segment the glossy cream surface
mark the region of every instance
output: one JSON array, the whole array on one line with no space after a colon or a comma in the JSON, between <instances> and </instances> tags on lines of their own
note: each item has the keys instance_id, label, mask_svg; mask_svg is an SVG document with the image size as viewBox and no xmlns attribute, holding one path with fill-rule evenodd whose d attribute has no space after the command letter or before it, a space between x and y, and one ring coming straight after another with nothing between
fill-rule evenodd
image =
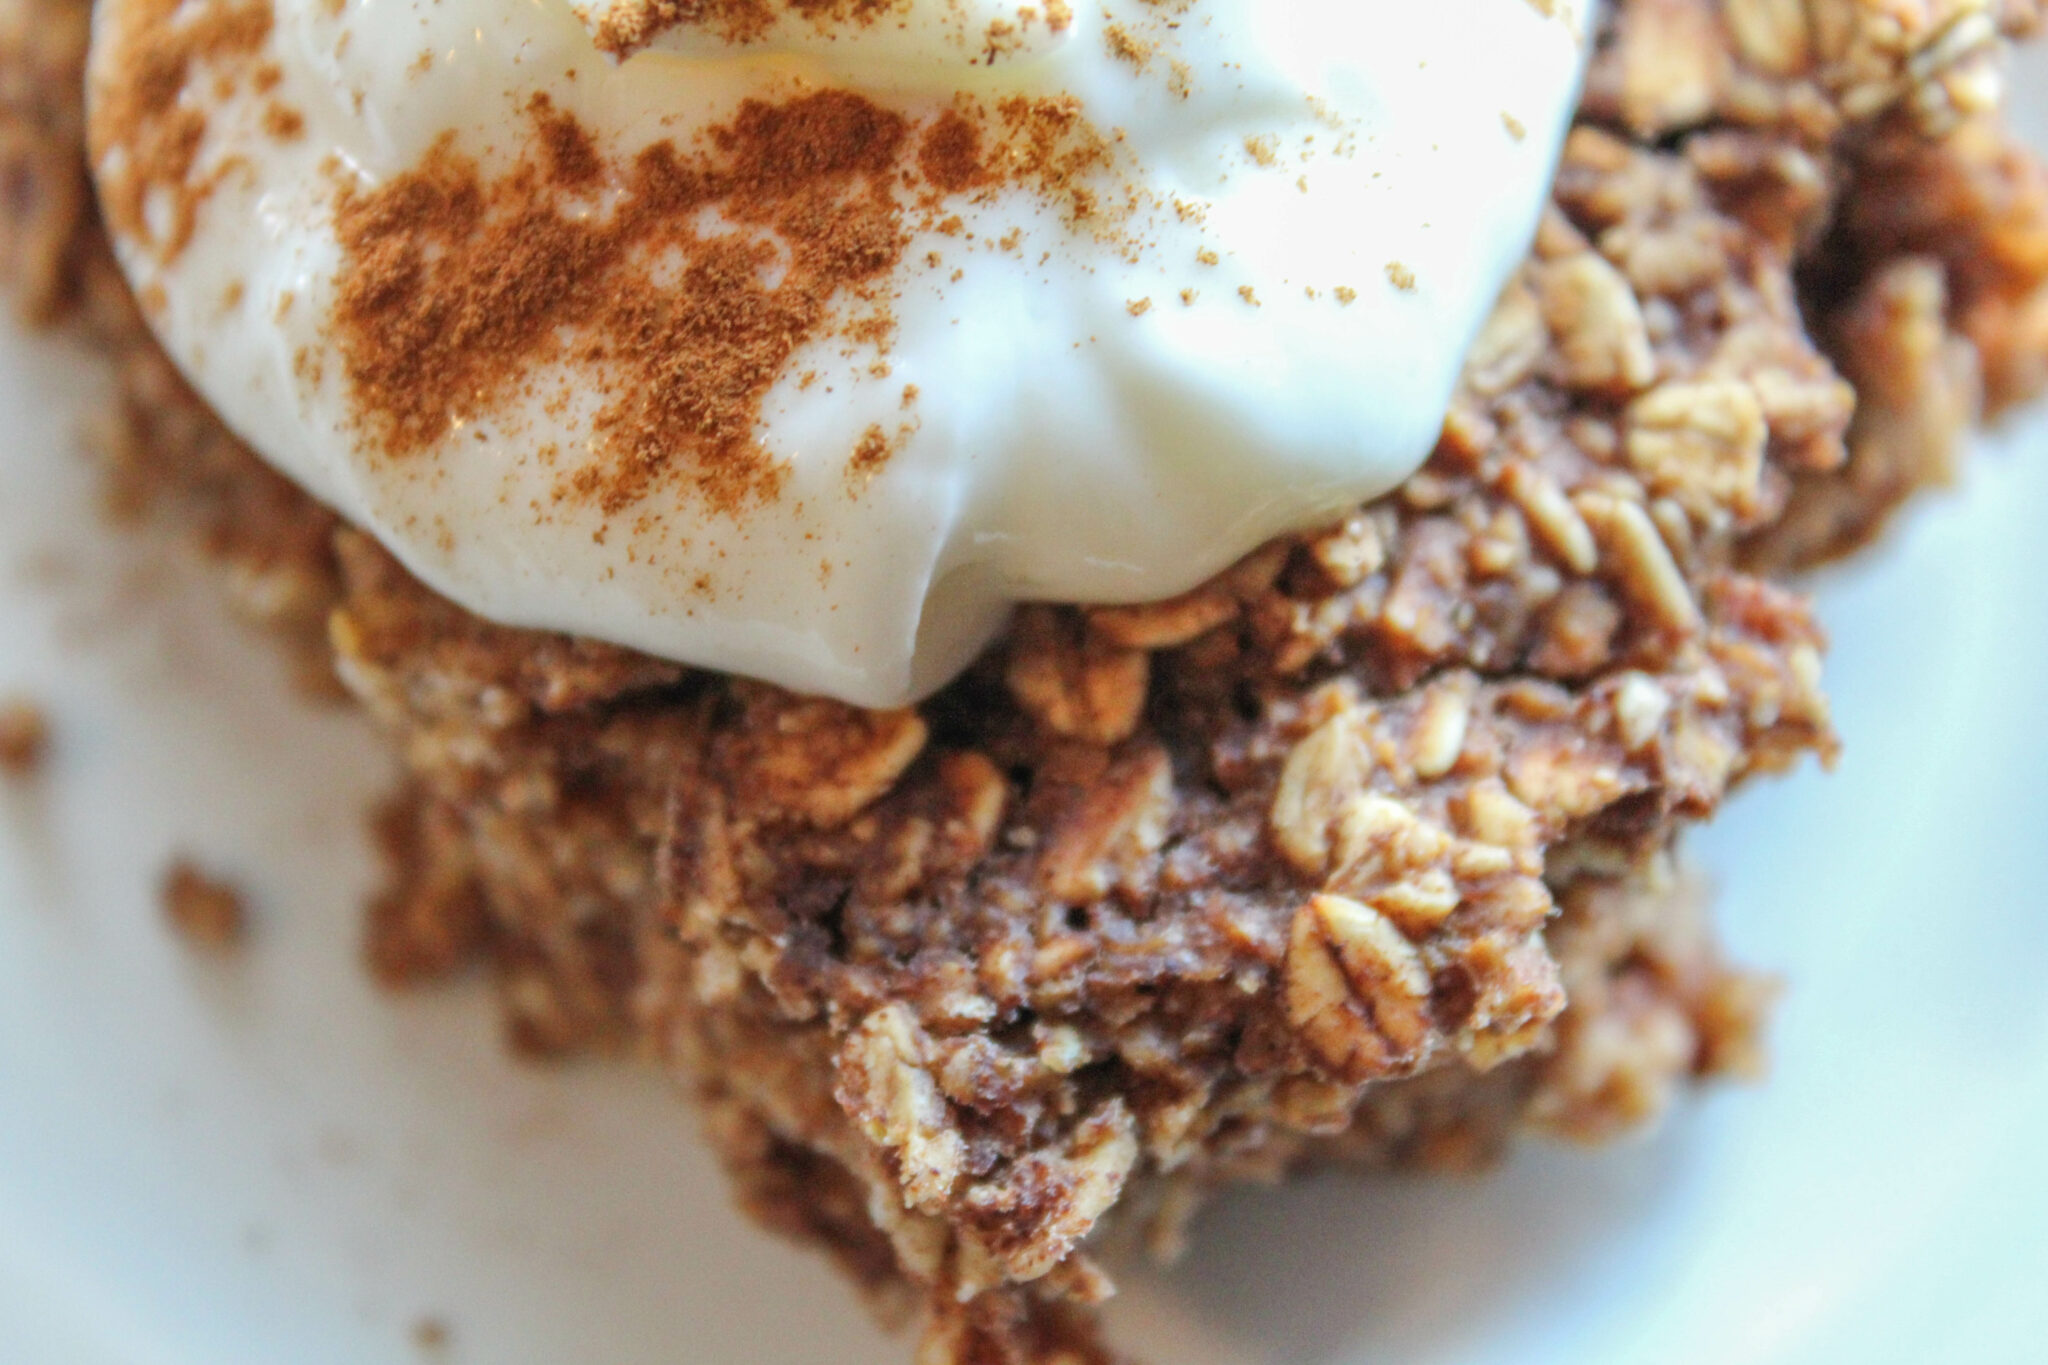
<instances>
[{"instance_id":1,"label":"glossy cream surface","mask_svg":"<svg viewBox=\"0 0 2048 1365\"><path fill-rule=\"evenodd\" d=\"M264 85L188 83L208 115L193 174L212 178L181 250L117 231L117 246L168 350L235 431L269 461L379 539L429 585L482 616L510 624L556 628L867 705L897 705L940 686L982 648L1017 601L1131 602L1182 592L1269 538L1386 491L1415 469L1433 445L1464 353L1532 235L1583 71L1585 15L1546 15L1528 0L1122 0L1043 9L975 0L903 0L862 22L783 12L745 37L689 24L600 50L633 0L273 0ZM336 203L408 173L439 143L498 168L526 156L536 93L578 120L613 158L729 123L744 100L777 101L839 87L926 125L961 99L1068 98L1113 151L1090 222L1031 185L999 186L908 220L909 241L883 287L894 333L882 347L824 335L805 344L762 399L754 437L785 472L775 497L739 512L708 507L659 481L623 510L558 496L564 463L605 461L588 402L524 398L452 416L433 449L397 461L369 441L332 322L342 259ZM104 54L142 0L103 0L96 21L95 100L119 74ZM596 391L606 379L556 358L527 393ZM889 435L887 460L857 467L852 453L873 428ZM300 116L289 139L265 121L275 105ZM100 151L102 180L120 171L115 147Z\"/></svg>"}]
</instances>

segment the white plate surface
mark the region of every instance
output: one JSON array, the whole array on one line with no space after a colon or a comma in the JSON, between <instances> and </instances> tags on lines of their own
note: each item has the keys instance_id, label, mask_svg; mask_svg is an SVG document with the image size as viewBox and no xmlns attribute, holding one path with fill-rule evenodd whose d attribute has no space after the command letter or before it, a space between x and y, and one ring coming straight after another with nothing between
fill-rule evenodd
<instances>
[{"instance_id":1,"label":"white plate surface","mask_svg":"<svg viewBox=\"0 0 2048 1365\"><path fill-rule=\"evenodd\" d=\"M358 905L372 874L359 814L388 775L361 723L293 703L269 648L226 621L215 588L168 548L105 531L72 433L98 393L81 356L0 331L0 694L24 690L51 704L60 748L43 780L0 792L0 1363L28 1365L904 1365L909 1347L876 1333L821 1262L764 1237L733 1212L689 1115L655 1075L619 1064L536 1071L506 1058L480 986L392 1001L357 969ZM1988 439L1960 494L1930 501L1879 553L1821 583L1845 762L1747 794L1693 848L1720 883L1722 922L1738 954L1789 977L1770 1084L1686 1103L1657 1136L1603 1152L1526 1147L1501 1174L1467 1183L1329 1178L1229 1197L1199 1223L1194 1254L1172 1274L1130 1267L1112 1321L1156 1365L1928 1365L2032 1365L2048 1358L2048 790L2048 421L2038 417ZM232 963L201 961L162 929L151 887L172 852L188 849L247 883L259 911L253 943ZM2048 147L2048 59L2020 73ZM415 1340L427 1319L447 1327L443 1348Z\"/></svg>"}]
</instances>

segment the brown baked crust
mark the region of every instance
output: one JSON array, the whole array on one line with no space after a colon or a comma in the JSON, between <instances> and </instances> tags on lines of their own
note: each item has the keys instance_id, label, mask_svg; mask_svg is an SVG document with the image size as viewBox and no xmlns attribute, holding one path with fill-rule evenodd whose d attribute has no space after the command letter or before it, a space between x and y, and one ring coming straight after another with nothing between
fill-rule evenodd
<instances>
[{"instance_id":1,"label":"brown baked crust","mask_svg":"<svg viewBox=\"0 0 2048 1365\"><path fill-rule=\"evenodd\" d=\"M969 674L916 711L869 713L571 638L495 628L438 598L251 458L183 387L125 302L80 186L74 84L80 0L0 6L4 170L27 189L0 220L31 313L74 308L117 360L127 401L110 449L120 486L195 525L256 610L340 679L396 740L413 776L380 822L395 878L371 912L370 961L392 983L432 978L482 955L500 976L513 1039L538 1053L598 1045L653 1048L695 1092L747 1206L770 1225L827 1246L884 1309L923 1316L926 1362L1106 1361L1086 1308L1110 1291L1082 1244L1119 1203L1151 1216L1162 1244L1203 1189L1317 1160L1469 1167L1522 1128L1593 1138L1652 1116L1685 1080L1752 1068L1767 985L1724 964L1671 854L1678 835L1746 779L1834 749L1818 678L1822 636L1804 600L1763 577L1858 545L1913 491L1945 476L1974 420L2039 388L2048 368L2048 187L1983 107L1993 40L2040 24L2037 1L1629 0L1615 7L1536 249L1477 346L1437 453L1403 488L1324 532L1275 542L1193 594L1146 608L1033 607Z\"/></svg>"}]
</instances>

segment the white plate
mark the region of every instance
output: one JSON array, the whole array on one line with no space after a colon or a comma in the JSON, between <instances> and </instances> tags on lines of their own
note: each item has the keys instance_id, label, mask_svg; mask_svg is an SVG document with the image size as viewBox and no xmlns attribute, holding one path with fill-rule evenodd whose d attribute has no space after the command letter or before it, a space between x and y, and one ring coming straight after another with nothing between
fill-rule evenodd
<instances>
[{"instance_id":1,"label":"white plate","mask_svg":"<svg viewBox=\"0 0 2048 1365\"><path fill-rule=\"evenodd\" d=\"M536 1072L505 1057L480 986L387 1000L357 968L358 905L372 875L359 816L386 774L359 722L292 703L269 647L225 622L215 587L168 550L103 530L70 432L96 394L80 356L0 333L0 693L23 689L52 703L60 749L45 779L0 795L0 1361L12 1365L377 1365L430 1359L511 1365L905 1365L908 1345L879 1336L821 1262L766 1238L736 1215L685 1111L656 1076L619 1064ZM1960 495L1932 501L1882 551L1822 584L1845 761L1831 778L1809 772L1747 795L1694 847L1721 882L1722 922L1739 955L1789 976L1771 1084L1686 1104L1656 1138L1596 1153L1527 1146L1500 1175L1469 1183L1335 1179L1231 1196L1201 1222L1192 1259L1170 1275L1133 1267L1112 1317L1120 1338L1160 1365L1634 1365L2032 1364L2048 1357L2048 989L2048 911L2042 889L2048 759L2048 422L2034 420L1988 441ZM247 954L225 965L197 958L162 929L151 887L173 850L189 850L247 882L260 915ZM428 1319L449 1330L439 1351L414 1340ZM2020 82L2048 90L2048 60ZM2048 106L2029 114L2048 147Z\"/></svg>"}]
</instances>

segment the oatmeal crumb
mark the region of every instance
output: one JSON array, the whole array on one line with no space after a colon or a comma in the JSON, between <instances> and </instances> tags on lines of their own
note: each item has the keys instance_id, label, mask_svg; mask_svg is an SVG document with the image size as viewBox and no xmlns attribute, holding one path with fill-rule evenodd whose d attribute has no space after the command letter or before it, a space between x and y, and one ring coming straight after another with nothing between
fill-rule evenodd
<instances>
[{"instance_id":1,"label":"oatmeal crumb","mask_svg":"<svg viewBox=\"0 0 2048 1365\"><path fill-rule=\"evenodd\" d=\"M1104 29L1105 41L1110 53L1114 59L1128 64L1141 73L1148 69L1157 45L1132 35L1124 26L1112 23Z\"/></svg>"},{"instance_id":2,"label":"oatmeal crumb","mask_svg":"<svg viewBox=\"0 0 2048 1365\"><path fill-rule=\"evenodd\" d=\"M170 866L161 883L160 900L168 922L187 942L211 950L225 950L238 946L246 934L246 906L242 893L235 887L204 872L190 860L181 856Z\"/></svg>"},{"instance_id":3,"label":"oatmeal crumb","mask_svg":"<svg viewBox=\"0 0 2048 1365\"><path fill-rule=\"evenodd\" d=\"M31 776L38 772L47 757L49 742L49 727L46 714L38 705L25 699L10 699L0 702L0 775L19 778Z\"/></svg>"}]
</instances>

